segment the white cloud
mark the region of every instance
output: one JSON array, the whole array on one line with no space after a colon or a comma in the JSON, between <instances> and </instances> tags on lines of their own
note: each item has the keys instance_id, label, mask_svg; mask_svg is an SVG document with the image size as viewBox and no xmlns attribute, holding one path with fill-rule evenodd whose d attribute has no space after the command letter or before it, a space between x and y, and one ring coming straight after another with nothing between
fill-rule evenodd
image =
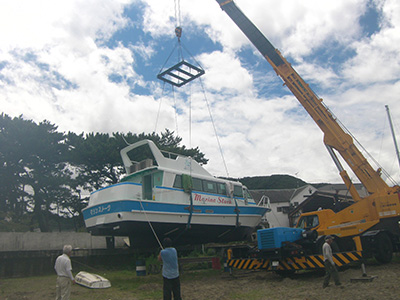
<instances>
[{"instance_id":1,"label":"white cloud","mask_svg":"<svg viewBox=\"0 0 400 300\"><path fill-rule=\"evenodd\" d=\"M353 45L357 53L357 54L344 69L345 76L353 82L358 82L364 84L369 84L377 82L391 81L394 78L399 78L400 74L400 50L397 45L400 43L400 37L398 33L399 27L391 27L389 28L385 28L369 40L356 41Z\"/></svg>"},{"instance_id":2,"label":"white cloud","mask_svg":"<svg viewBox=\"0 0 400 300\"><path fill-rule=\"evenodd\" d=\"M3 110L12 115L23 114L27 118L39 121L46 119L59 125L61 130L88 131L110 131L119 129L118 109L114 110L120 104L122 108L125 102L129 102L129 85L136 84L143 85L141 77L136 74L132 67L133 61L131 51L120 44L112 49L104 46L102 40L109 38L116 30L126 25L127 21L122 15L125 1L117 2L101 1L49 1L39 6L30 1L7 3L7 7L1 9L7 25L3 27L2 34L11 29L6 35L0 56L0 60L5 62L2 71L6 83L2 87L4 97L0 98ZM112 75L119 76L120 82L116 83L109 80ZM23 8L18 11L17 6Z\"/></svg>"},{"instance_id":3,"label":"white cloud","mask_svg":"<svg viewBox=\"0 0 400 300\"><path fill-rule=\"evenodd\" d=\"M153 37L159 37L163 35L173 35L174 33L175 25L177 25L177 21L175 18L174 1L166 1L150 0L148 1L143 1L145 5L145 9L143 17L143 31L151 33Z\"/></svg>"},{"instance_id":4,"label":"white cloud","mask_svg":"<svg viewBox=\"0 0 400 300\"><path fill-rule=\"evenodd\" d=\"M179 114L174 112L174 100L171 94L161 92L161 84L156 81L147 81L137 61L142 58L146 64L151 65L155 56L161 51L160 44L168 37L172 37L176 21L173 1L150 0L118 1L93 0L83 1L18 1L0 2L0 105L5 113L15 116L22 114L38 122L47 119L59 126L60 130L108 132L153 132L157 120L157 131L177 128L187 146L198 147L211 160L207 167L214 175L226 175L204 99L206 96L211 109L230 175L236 177L277 174L292 174L311 182L340 182L340 178L323 145L321 132L279 79L271 68L263 70L257 67L262 58L254 50L256 57L246 62L243 49L255 49L214 0L200 0L180 1L184 37L205 49L197 58L206 72L202 79L205 89L205 96L198 80L189 87L176 91L176 103ZM298 72L320 95L334 112L376 158L398 179L400 173L393 161L394 151L388 127L383 126L386 120L385 103L390 106L394 121L400 117L398 98L400 93L399 66L400 8L397 0L382 0L374 2L380 9L380 26L372 37L364 34L358 20L365 11L369 2L365 0L340 0L328 3L314 0L297 1L293 0L251 1L235 0L238 5L295 67ZM133 23L148 35L130 37L130 41L107 46L107 40L120 29L129 28ZM322 52L329 59L336 57L336 49L353 50L352 56L337 62L333 59L326 64L317 63ZM133 20L124 15L124 8L144 8L143 14L137 19ZM154 93L150 96L135 94L135 87L150 88ZM202 38L205 32L211 40L202 45L191 37ZM193 123L189 133L189 112Z\"/></svg>"},{"instance_id":5,"label":"white cloud","mask_svg":"<svg viewBox=\"0 0 400 300\"><path fill-rule=\"evenodd\" d=\"M205 84L208 90L215 92L220 92L223 90L229 90L232 92L240 92L246 94L250 92L252 88L252 76L246 69L242 67L238 58L231 52L224 52L217 51L201 55L199 59L203 68L205 68L207 73L204 79Z\"/></svg>"},{"instance_id":6,"label":"white cloud","mask_svg":"<svg viewBox=\"0 0 400 300\"><path fill-rule=\"evenodd\" d=\"M301 74L302 78L307 81L311 81L315 84L319 84L322 88L329 89L334 85L339 85L339 80L338 75L330 68L317 65L305 62L299 65L294 67L299 74Z\"/></svg>"},{"instance_id":7,"label":"white cloud","mask_svg":"<svg viewBox=\"0 0 400 300\"><path fill-rule=\"evenodd\" d=\"M40 49L46 45L62 42L67 43L80 51L84 48L82 43L89 37L93 38L98 37L108 37L119 28L125 25L126 21L122 16L123 5L126 5L128 1L99 1L95 0L79 1L44 0L39 2L19 0L20 1L5 1L1 3L0 18L0 28L3 48L6 44L9 48L29 48Z\"/></svg>"},{"instance_id":8,"label":"white cloud","mask_svg":"<svg viewBox=\"0 0 400 300\"><path fill-rule=\"evenodd\" d=\"M358 19L365 9L366 1L362 0L358 0L346 1L347 0L326 2L316 0L304 1L301 2L289 0L281 5L291 7L288 17L284 18L288 21L285 25L288 33L287 37L281 34L279 38L283 38L282 49L285 49L285 53L297 57L311 54L314 49L331 45L334 40L344 45L359 35L360 30ZM286 15L284 7L279 13ZM279 24L280 20L275 22Z\"/></svg>"}]
</instances>

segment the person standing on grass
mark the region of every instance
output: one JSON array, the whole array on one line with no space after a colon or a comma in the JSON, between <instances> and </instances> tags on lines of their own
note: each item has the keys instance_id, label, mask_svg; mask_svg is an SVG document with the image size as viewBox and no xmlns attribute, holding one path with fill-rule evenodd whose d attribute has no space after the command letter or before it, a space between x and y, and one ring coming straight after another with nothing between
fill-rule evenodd
<instances>
[{"instance_id":1,"label":"person standing on grass","mask_svg":"<svg viewBox=\"0 0 400 300\"><path fill-rule=\"evenodd\" d=\"M334 263L333 258L331 245L333 241L333 237L329 235L325 237L325 242L323 245L322 249L324 260L325 269L326 273L323 284L323 288L325 288L329 285L330 277L332 276L334 280L336 286L340 286L341 284L339 278L338 272Z\"/></svg>"},{"instance_id":2,"label":"person standing on grass","mask_svg":"<svg viewBox=\"0 0 400 300\"><path fill-rule=\"evenodd\" d=\"M164 249L160 251L158 258L159 261L162 261L163 265L162 271L163 281L163 300L171 300L171 294L173 294L173 300L181 300L180 280L179 275L178 260L177 253L176 249L172 247L172 242L170 238L165 238L163 241Z\"/></svg>"},{"instance_id":3,"label":"person standing on grass","mask_svg":"<svg viewBox=\"0 0 400 300\"><path fill-rule=\"evenodd\" d=\"M72 252L72 245L65 245L63 248L63 254L57 257L54 268L57 274L56 295L56 300L69 300L71 291L71 283L76 283L72 274L72 269L70 257Z\"/></svg>"}]
</instances>

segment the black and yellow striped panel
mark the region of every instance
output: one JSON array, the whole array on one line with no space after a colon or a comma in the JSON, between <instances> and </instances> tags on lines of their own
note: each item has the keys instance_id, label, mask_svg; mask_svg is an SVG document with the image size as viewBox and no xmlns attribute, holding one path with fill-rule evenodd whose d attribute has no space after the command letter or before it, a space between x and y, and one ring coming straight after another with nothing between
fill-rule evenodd
<instances>
[{"instance_id":1,"label":"black and yellow striped panel","mask_svg":"<svg viewBox=\"0 0 400 300\"><path fill-rule=\"evenodd\" d=\"M333 258L336 265L340 267L348 264L351 262L360 260L362 257L362 256L361 252L355 251L357 252L346 252L333 254Z\"/></svg>"},{"instance_id":2,"label":"black and yellow striped panel","mask_svg":"<svg viewBox=\"0 0 400 300\"><path fill-rule=\"evenodd\" d=\"M252 270L253 269L267 269L270 264L270 260L268 259L262 259L251 258L247 259L228 259L226 264L230 267L238 269Z\"/></svg>"},{"instance_id":3,"label":"black and yellow striped panel","mask_svg":"<svg viewBox=\"0 0 400 300\"><path fill-rule=\"evenodd\" d=\"M279 265L274 269L279 270L308 270L313 269L324 268L324 261L322 255L311 255L309 256L288 258L279 260ZM267 259L263 259L249 258L247 259L231 259L227 261L227 266L234 268L246 270L259 269L263 269L272 270L271 261L273 260ZM347 252L337 253L333 254L333 258L336 265L340 267L359 260L362 258L361 252L357 251L353 252Z\"/></svg>"}]
</instances>

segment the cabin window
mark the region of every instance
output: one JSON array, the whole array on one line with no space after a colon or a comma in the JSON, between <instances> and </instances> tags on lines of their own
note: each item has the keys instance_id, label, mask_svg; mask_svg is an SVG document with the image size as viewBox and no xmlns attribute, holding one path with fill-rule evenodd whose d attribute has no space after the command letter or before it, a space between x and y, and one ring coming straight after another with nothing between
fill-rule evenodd
<instances>
[{"instance_id":1,"label":"cabin window","mask_svg":"<svg viewBox=\"0 0 400 300\"><path fill-rule=\"evenodd\" d=\"M203 191L202 180L197 178L193 178L193 190L198 191Z\"/></svg>"},{"instance_id":2,"label":"cabin window","mask_svg":"<svg viewBox=\"0 0 400 300\"><path fill-rule=\"evenodd\" d=\"M176 175L175 178L173 186L175 188L183 188L182 181L182 176L180 175Z\"/></svg>"},{"instance_id":3,"label":"cabin window","mask_svg":"<svg viewBox=\"0 0 400 300\"><path fill-rule=\"evenodd\" d=\"M191 178L192 182L193 190L196 191L202 191L206 192L219 194L227 196L227 188L225 183L221 183L205 180L204 180L197 178ZM184 184L182 175L176 175L174 180L173 187L176 188L184 188ZM242 190L240 186L238 186L237 195L236 197L243 197L243 195Z\"/></svg>"},{"instance_id":4,"label":"cabin window","mask_svg":"<svg viewBox=\"0 0 400 300\"><path fill-rule=\"evenodd\" d=\"M203 189L205 192L216 193L217 193L217 186L215 182L208 181L204 180L203 183Z\"/></svg>"},{"instance_id":5,"label":"cabin window","mask_svg":"<svg viewBox=\"0 0 400 300\"><path fill-rule=\"evenodd\" d=\"M311 215L309 216L305 216L300 219L297 227L300 228L305 229L309 229L317 227L319 224L319 220L317 215Z\"/></svg>"},{"instance_id":6,"label":"cabin window","mask_svg":"<svg viewBox=\"0 0 400 300\"><path fill-rule=\"evenodd\" d=\"M224 183L217 183L217 185L218 193L222 195L227 195L227 193L226 184Z\"/></svg>"},{"instance_id":7,"label":"cabin window","mask_svg":"<svg viewBox=\"0 0 400 300\"><path fill-rule=\"evenodd\" d=\"M233 194L234 197L243 197L243 191L242 186L236 185L234 185L234 189Z\"/></svg>"}]
</instances>

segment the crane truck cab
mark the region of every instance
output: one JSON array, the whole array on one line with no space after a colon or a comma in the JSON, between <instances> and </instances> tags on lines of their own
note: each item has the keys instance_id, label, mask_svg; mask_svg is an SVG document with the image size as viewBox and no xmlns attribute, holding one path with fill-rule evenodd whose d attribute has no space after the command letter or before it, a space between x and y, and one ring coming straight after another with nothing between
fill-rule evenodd
<instances>
[{"instance_id":1,"label":"crane truck cab","mask_svg":"<svg viewBox=\"0 0 400 300\"><path fill-rule=\"evenodd\" d=\"M325 210L311 211L313 212L304 213L301 215L297 223L296 228L301 228L305 230L317 230L321 227L323 228L327 226L326 221L327 220L332 218L335 213L330 209L323 209Z\"/></svg>"},{"instance_id":2,"label":"crane truck cab","mask_svg":"<svg viewBox=\"0 0 400 300\"><path fill-rule=\"evenodd\" d=\"M301 215L297 223L296 228L300 228L304 230L303 237L304 237L313 243L308 242L307 245L312 253L322 253L322 248L326 234L327 236L326 229L330 227L332 221L335 217L335 213L330 208L321 210L304 213ZM344 245L336 234L333 234L335 240L331 246L334 253L347 250L351 250L356 247L352 241L351 245Z\"/></svg>"}]
</instances>

